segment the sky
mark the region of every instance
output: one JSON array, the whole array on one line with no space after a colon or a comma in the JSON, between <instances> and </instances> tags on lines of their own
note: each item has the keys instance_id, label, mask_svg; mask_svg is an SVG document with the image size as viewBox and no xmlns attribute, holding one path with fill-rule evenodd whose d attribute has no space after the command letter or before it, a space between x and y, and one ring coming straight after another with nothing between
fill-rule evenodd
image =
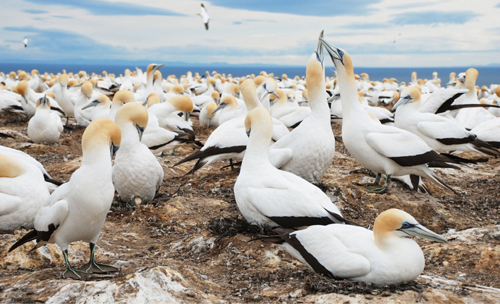
<instances>
[{"instance_id":1,"label":"sky","mask_svg":"<svg viewBox=\"0 0 500 304\"><path fill-rule=\"evenodd\" d=\"M147 62L203 64L212 63L247 64L305 65L315 48L319 33L325 29L325 40L350 53L356 66L369 67L425 67L480 66L500 63L500 1L440 0L397 1L369 0L282 1L264 0L243 1L233 0L194 1L186 0L3 0L0 15L0 62L55 61L80 63ZM210 16L210 29L206 31L199 13L203 2ZM31 41L26 49L22 43L25 36Z\"/></svg>"}]
</instances>

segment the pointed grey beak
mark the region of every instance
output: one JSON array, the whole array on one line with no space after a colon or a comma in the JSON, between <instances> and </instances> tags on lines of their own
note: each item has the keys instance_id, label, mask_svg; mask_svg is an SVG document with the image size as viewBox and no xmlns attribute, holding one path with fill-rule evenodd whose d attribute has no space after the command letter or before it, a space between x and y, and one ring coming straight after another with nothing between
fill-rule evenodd
<instances>
[{"instance_id":1,"label":"pointed grey beak","mask_svg":"<svg viewBox=\"0 0 500 304\"><path fill-rule=\"evenodd\" d=\"M227 106L227 103L223 102L219 104L212 113L212 115L216 113L218 111L222 109Z\"/></svg>"},{"instance_id":2,"label":"pointed grey beak","mask_svg":"<svg viewBox=\"0 0 500 304\"><path fill-rule=\"evenodd\" d=\"M343 51L336 47L332 45L327 42L322 38L319 38L325 48L329 54L334 64L335 64L335 59L339 60L342 64L343 65L344 65L343 58Z\"/></svg>"},{"instance_id":3,"label":"pointed grey beak","mask_svg":"<svg viewBox=\"0 0 500 304\"><path fill-rule=\"evenodd\" d=\"M153 68L152 72L154 75L154 72L158 70L165 65L163 64L158 64L157 66L156 64Z\"/></svg>"},{"instance_id":4,"label":"pointed grey beak","mask_svg":"<svg viewBox=\"0 0 500 304\"><path fill-rule=\"evenodd\" d=\"M330 103L331 103L339 99L340 99L341 95L340 94L337 94L333 95L327 100L329 104Z\"/></svg>"},{"instance_id":5,"label":"pointed grey beak","mask_svg":"<svg viewBox=\"0 0 500 304\"><path fill-rule=\"evenodd\" d=\"M272 106L277 102L278 98L274 99L271 99L269 100L270 104L270 106Z\"/></svg>"},{"instance_id":6,"label":"pointed grey beak","mask_svg":"<svg viewBox=\"0 0 500 304\"><path fill-rule=\"evenodd\" d=\"M97 100L94 100L90 103L84 107L83 106L82 110L93 107L97 106L97 105L101 103L96 99Z\"/></svg>"},{"instance_id":7,"label":"pointed grey beak","mask_svg":"<svg viewBox=\"0 0 500 304\"><path fill-rule=\"evenodd\" d=\"M321 39L323 38L324 30L320 33L320 35L318 41L317 46L315 50L317 60L322 64L323 67L324 57L322 43Z\"/></svg>"},{"instance_id":8,"label":"pointed grey beak","mask_svg":"<svg viewBox=\"0 0 500 304\"><path fill-rule=\"evenodd\" d=\"M45 97L40 98L40 105L48 105L49 100L48 99L46 95L43 96Z\"/></svg>"},{"instance_id":9,"label":"pointed grey beak","mask_svg":"<svg viewBox=\"0 0 500 304\"><path fill-rule=\"evenodd\" d=\"M144 127L140 127L137 123L136 125L136 128L138 132L139 136L139 141L143 140L142 139L143 134L145 129Z\"/></svg>"},{"instance_id":10,"label":"pointed grey beak","mask_svg":"<svg viewBox=\"0 0 500 304\"><path fill-rule=\"evenodd\" d=\"M407 96L399 99L399 100L393 107L391 111L392 112L394 113L398 107L402 106L402 105L406 104L411 101L411 97L409 95Z\"/></svg>"},{"instance_id":11,"label":"pointed grey beak","mask_svg":"<svg viewBox=\"0 0 500 304\"><path fill-rule=\"evenodd\" d=\"M411 236L417 236L429 239L438 242L446 243L448 241L443 237L435 233L430 230L419 224L416 224L409 228L404 228L398 229L398 230L407 234Z\"/></svg>"}]
</instances>

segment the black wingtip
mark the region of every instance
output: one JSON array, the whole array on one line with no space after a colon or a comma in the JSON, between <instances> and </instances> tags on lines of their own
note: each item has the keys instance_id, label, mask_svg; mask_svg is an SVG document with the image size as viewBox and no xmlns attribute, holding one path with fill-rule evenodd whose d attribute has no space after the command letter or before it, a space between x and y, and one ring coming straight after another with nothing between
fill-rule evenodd
<instances>
[{"instance_id":1,"label":"black wingtip","mask_svg":"<svg viewBox=\"0 0 500 304\"><path fill-rule=\"evenodd\" d=\"M37 237L37 233L35 229L33 229L25 235L12 246L8 251L9 252L13 251L14 250L20 246L28 242L36 239Z\"/></svg>"}]
</instances>

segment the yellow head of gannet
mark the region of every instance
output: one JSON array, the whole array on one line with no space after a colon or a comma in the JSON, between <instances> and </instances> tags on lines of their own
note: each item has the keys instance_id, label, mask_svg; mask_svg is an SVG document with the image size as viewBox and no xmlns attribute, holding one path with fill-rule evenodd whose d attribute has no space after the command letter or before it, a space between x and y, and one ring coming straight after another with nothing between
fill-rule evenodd
<instances>
[{"instance_id":1,"label":"yellow head of gannet","mask_svg":"<svg viewBox=\"0 0 500 304\"><path fill-rule=\"evenodd\" d=\"M16 89L18 94L19 94L23 96L26 94L26 91L28 87L28 82L24 80L23 80L19 82Z\"/></svg>"},{"instance_id":2,"label":"yellow head of gannet","mask_svg":"<svg viewBox=\"0 0 500 304\"><path fill-rule=\"evenodd\" d=\"M237 105L238 105L237 101L235 97L231 95L226 95L220 100L220 104L211 112L214 116L216 112L228 106L234 111L237 109Z\"/></svg>"},{"instance_id":3,"label":"yellow head of gannet","mask_svg":"<svg viewBox=\"0 0 500 304\"><path fill-rule=\"evenodd\" d=\"M287 99L287 97L283 91L278 89L274 92L279 96L272 95L271 94L269 98L270 104L271 106L275 104L277 102L278 104L282 104L286 103ZM293 93L292 94L293 96Z\"/></svg>"},{"instance_id":4,"label":"yellow head of gannet","mask_svg":"<svg viewBox=\"0 0 500 304\"><path fill-rule=\"evenodd\" d=\"M131 92L127 90L120 90L114 95L113 100L113 104L123 105L124 104L129 102L133 102L135 101L135 97L132 92Z\"/></svg>"},{"instance_id":5,"label":"yellow head of gannet","mask_svg":"<svg viewBox=\"0 0 500 304\"><path fill-rule=\"evenodd\" d=\"M206 107L207 115L209 118L213 118L215 115L215 111L217 107L217 104L214 102L209 102Z\"/></svg>"},{"instance_id":6,"label":"yellow head of gannet","mask_svg":"<svg viewBox=\"0 0 500 304\"><path fill-rule=\"evenodd\" d=\"M212 92L211 96L215 103L218 104L220 100L220 96L219 92L215 91L213 92Z\"/></svg>"},{"instance_id":7,"label":"yellow head of gannet","mask_svg":"<svg viewBox=\"0 0 500 304\"><path fill-rule=\"evenodd\" d=\"M19 80L29 80L28 74L24 72L20 72L18 75Z\"/></svg>"},{"instance_id":8,"label":"yellow head of gannet","mask_svg":"<svg viewBox=\"0 0 500 304\"><path fill-rule=\"evenodd\" d=\"M500 97L500 85L498 85L495 89L495 94L498 96L496 97Z\"/></svg>"},{"instance_id":9,"label":"yellow head of gannet","mask_svg":"<svg viewBox=\"0 0 500 304\"><path fill-rule=\"evenodd\" d=\"M83 134L82 139L83 160L85 163L86 158L86 154L91 153L95 150L99 150L104 145L111 148L111 157L116 151L121 143L121 131L117 124L110 120L106 118L98 118L90 123Z\"/></svg>"},{"instance_id":10,"label":"yellow head of gannet","mask_svg":"<svg viewBox=\"0 0 500 304\"><path fill-rule=\"evenodd\" d=\"M291 102L294 102L295 100L295 94L292 92L288 92L286 96L287 96L287 100Z\"/></svg>"},{"instance_id":11,"label":"yellow head of gannet","mask_svg":"<svg viewBox=\"0 0 500 304\"><path fill-rule=\"evenodd\" d=\"M155 93L150 93L147 98L146 100L147 108L148 108L154 105L155 104L159 104L160 101L158 95Z\"/></svg>"},{"instance_id":12,"label":"yellow head of gannet","mask_svg":"<svg viewBox=\"0 0 500 304\"><path fill-rule=\"evenodd\" d=\"M42 108L46 108L50 109L50 101L47 97L47 95L46 95L43 97L38 99L36 105L37 109L38 107Z\"/></svg>"},{"instance_id":13,"label":"yellow head of gannet","mask_svg":"<svg viewBox=\"0 0 500 304\"><path fill-rule=\"evenodd\" d=\"M0 178L14 178L22 174L23 170L22 169L18 164L18 160L16 158L6 155L4 155L0 154Z\"/></svg>"},{"instance_id":14,"label":"yellow head of gannet","mask_svg":"<svg viewBox=\"0 0 500 304\"><path fill-rule=\"evenodd\" d=\"M251 137L251 130L258 131L254 133L257 133L261 138L266 139L268 143L272 136L272 126L273 124L271 116L268 111L268 110L263 107L257 107L249 111L245 119L245 129L248 136Z\"/></svg>"},{"instance_id":15,"label":"yellow head of gannet","mask_svg":"<svg viewBox=\"0 0 500 304\"><path fill-rule=\"evenodd\" d=\"M109 109L111 102L109 98L105 95L104 94L100 94L97 98L87 105L82 108L82 110L96 106L100 104L101 104L108 108Z\"/></svg>"},{"instance_id":16,"label":"yellow head of gannet","mask_svg":"<svg viewBox=\"0 0 500 304\"><path fill-rule=\"evenodd\" d=\"M256 86L260 86L266 79L266 77L262 76L258 76L253 79Z\"/></svg>"},{"instance_id":17,"label":"yellow head of gannet","mask_svg":"<svg viewBox=\"0 0 500 304\"><path fill-rule=\"evenodd\" d=\"M240 89L237 84L231 83L227 85L224 91L227 93L228 93L237 98L241 97L240 96Z\"/></svg>"},{"instance_id":18,"label":"yellow head of gannet","mask_svg":"<svg viewBox=\"0 0 500 304\"><path fill-rule=\"evenodd\" d=\"M465 84L465 88L470 90L469 91L469 92L473 92L474 90L476 80L478 76L478 72L477 70L473 68L470 68L466 71L465 75L461 74L460 74L458 79L461 83Z\"/></svg>"},{"instance_id":19,"label":"yellow head of gannet","mask_svg":"<svg viewBox=\"0 0 500 304\"><path fill-rule=\"evenodd\" d=\"M62 74L57 77L58 82L63 86L67 86L69 81L68 75L66 74Z\"/></svg>"},{"instance_id":20,"label":"yellow head of gannet","mask_svg":"<svg viewBox=\"0 0 500 304\"><path fill-rule=\"evenodd\" d=\"M421 98L421 96L420 92L416 86L412 87L408 87L403 90L401 94L401 97L393 107L392 111L394 111L399 107L405 104L413 102L419 102Z\"/></svg>"},{"instance_id":21,"label":"yellow head of gannet","mask_svg":"<svg viewBox=\"0 0 500 304\"><path fill-rule=\"evenodd\" d=\"M177 95L172 97L166 102L168 102L174 106L176 110L186 112L192 112L194 107L194 105L192 101L188 96L184 95Z\"/></svg>"},{"instance_id":22,"label":"yellow head of gannet","mask_svg":"<svg viewBox=\"0 0 500 304\"><path fill-rule=\"evenodd\" d=\"M91 83L92 82L86 81L82 84L81 89L81 93L85 95L86 97L90 99L92 95L93 91L93 87Z\"/></svg>"},{"instance_id":23,"label":"yellow head of gannet","mask_svg":"<svg viewBox=\"0 0 500 304\"><path fill-rule=\"evenodd\" d=\"M178 85L174 85L170 90L169 94L170 93L171 93L175 94L180 95L184 94L184 88L182 86Z\"/></svg>"},{"instance_id":24,"label":"yellow head of gannet","mask_svg":"<svg viewBox=\"0 0 500 304\"><path fill-rule=\"evenodd\" d=\"M132 102L133 103L128 103L122 106L117 112L115 119L116 123L120 126L130 123L134 124L138 132L139 136L139 142L142 138L142 136L147 125L149 116L148 117L148 112L145 107L138 103Z\"/></svg>"}]
</instances>

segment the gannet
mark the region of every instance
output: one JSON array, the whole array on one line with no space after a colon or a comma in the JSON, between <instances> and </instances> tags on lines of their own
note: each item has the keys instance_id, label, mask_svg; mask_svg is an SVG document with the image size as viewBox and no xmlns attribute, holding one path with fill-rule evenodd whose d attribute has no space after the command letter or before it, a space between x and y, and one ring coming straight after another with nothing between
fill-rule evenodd
<instances>
[{"instance_id":1,"label":"gannet","mask_svg":"<svg viewBox=\"0 0 500 304\"><path fill-rule=\"evenodd\" d=\"M280 226L290 228L314 225L325 225L333 223L341 223L345 222L341 215L339 210L325 194L320 189L292 173L277 169L269 162L269 145L272 135L272 120L268 111L262 107L256 107L247 114L245 121L245 130L249 137L246 151L238 177L234 187L235 200L241 213L249 223L259 225Z\"/></svg>"},{"instance_id":2,"label":"gannet","mask_svg":"<svg viewBox=\"0 0 500 304\"><path fill-rule=\"evenodd\" d=\"M329 44L320 38L331 57L337 71L342 98L343 117L342 136L345 146L354 158L363 166L377 173L376 183L379 181L379 174L387 175L384 187L367 188L369 192L384 193L387 189L392 175L400 176L412 174L428 178L451 191L455 191L442 181L428 167L429 163L446 167L459 168L450 164L455 161L439 154L427 146L425 142L417 136L407 131L394 127L379 124L371 119L358 100L356 83L354 78L352 60L348 53Z\"/></svg>"},{"instance_id":3,"label":"gannet","mask_svg":"<svg viewBox=\"0 0 500 304\"><path fill-rule=\"evenodd\" d=\"M272 117L277 119L284 123L286 127L293 128L297 127L304 119L310 115L311 111L310 107L300 107L293 98L294 94L289 92L290 96L286 96L282 90L275 90L279 97L269 101L271 106L270 110Z\"/></svg>"},{"instance_id":4,"label":"gannet","mask_svg":"<svg viewBox=\"0 0 500 304\"><path fill-rule=\"evenodd\" d=\"M193 104L190 98L185 95L175 95L163 103L155 104L148 108L148 112L153 114L157 117L160 127L164 128L173 132L189 134L193 140L195 136L192 126L192 123L189 119L187 114L185 114L185 118L179 117L176 112L180 111L186 113L193 111Z\"/></svg>"},{"instance_id":5,"label":"gannet","mask_svg":"<svg viewBox=\"0 0 500 304\"><path fill-rule=\"evenodd\" d=\"M154 92L154 82L153 84L154 77L154 73L160 68L164 66L164 64L155 64L153 63L148 65L146 73L146 85L144 90L140 92L136 91L135 95L135 99L139 102L143 102L146 100L150 93Z\"/></svg>"},{"instance_id":6,"label":"gannet","mask_svg":"<svg viewBox=\"0 0 500 304\"><path fill-rule=\"evenodd\" d=\"M270 154L271 162L279 169L293 173L312 183L318 183L332 162L335 152L335 142L330 120L330 113L326 97L324 76L323 55L322 47L319 41L318 46L309 59L306 71L306 79L308 90L308 100L311 110L310 115L301 122L299 126L294 129L288 134L280 139L270 147Z\"/></svg>"},{"instance_id":7,"label":"gannet","mask_svg":"<svg viewBox=\"0 0 500 304\"><path fill-rule=\"evenodd\" d=\"M141 140L144 130L148 123L148 113L145 107L138 103L128 103L121 107L117 112L115 120L122 132L121 148L117 151L113 167L112 178L115 189L118 193L122 201L137 205L150 202L154 197L163 180L163 169L156 158L149 149Z\"/></svg>"},{"instance_id":8,"label":"gannet","mask_svg":"<svg viewBox=\"0 0 500 304\"><path fill-rule=\"evenodd\" d=\"M276 230L284 242L283 247L293 256L317 272L334 278L368 282L378 285L392 284L401 284L416 279L423 271L425 264L424 255L418 244L405 236L418 236L438 242L447 242L445 238L431 231L420 224L409 214L401 210L395 209L390 209L381 213L376 219L372 231L359 226L343 225L312 226L299 231L294 231L289 229L277 228Z\"/></svg>"},{"instance_id":9,"label":"gannet","mask_svg":"<svg viewBox=\"0 0 500 304\"><path fill-rule=\"evenodd\" d=\"M36 105L39 99L44 97L46 95L42 93L36 93L28 84L26 80L21 80L17 86L17 93L21 95L22 97L21 103L22 107L28 116L30 117L34 115L36 111ZM57 103L56 101L53 101L51 105L51 110L53 110L64 116L66 115Z\"/></svg>"},{"instance_id":10,"label":"gannet","mask_svg":"<svg viewBox=\"0 0 500 304\"><path fill-rule=\"evenodd\" d=\"M203 3L201 3L201 13L196 14L200 16L204 19L203 20L204 24L207 31L209 28L209 24L210 18L205 7Z\"/></svg>"},{"instance_id":11,"label":"gannet","mask_svg":"<svg viewBox=\"0 0 500 304\"><path fill-rule=\"evenodd\" d=\"M20 228L30 229L33 228L34 219L38 211L44 204L49 195L49 191L45 183L43 174L37 166L30 162L19 157L4 155L0 149L0 233L7 233Z\"/></svg>"},{"instance_id":12,"label":"gannet","mask_svg":"<svg viewBox=\"0 0 500 304\"><path fill-rule=\"evenodd\" d=\"M92 121L98 118L105 117L109 117L111 102L109 98L105 95L101 94L94 100L82 108L82 110L84 110L92 108L90 111L90 121Z\"/></svg>"},{"instance_id":13,"label":"gannet","mask_svg":"<svg viewBox=\"0 0 500 304\"><path fill-rule=\"evenodd\" d=\"M45 96L38 100L35 115L29 120L27 132L31 140L35 143L41 143L52 144L56 142L60 138L60 134L63 130L63 126L60 117L55 113L51 111L50 106L50 100Z\"/></svg>"},{"instance_id":14,"label":"gannet","mask_svg":"<svg viewBox=\"0 0 500 304\"><path fill-rule=\"evenodd\" d=\"M222 124L226 122L247 112L246 108L238 108L238 102L234 96L230 95L227 95L220 99L220 104L213 110L212 114L219 113L219 124Z\"/></svg>"},{"instance_id":15,"label":"gannet","mask_svg":"<svg viewBox=\"0 0 500 304\"><path fill-rule=\"evenodd\" d=\"M75 105L72 99L72 94L69 92L67 87L69 79L67 74L63 74L55 78L56 82L52 88L55 95L55 98L68 117L70 116L74 116L74 111Z\"/></svg>"},{"instance_id":16,"label":"gannet","mask_svg":"<svg viewBox=\"0 0 500 304\"><path fill-rule=\"evenodd\" d=\"M217 106L215 102L210 102L204 107L202 109L200 113L199 119L200 125L208 128L211 127L215 127L219 126L219 122L220 112L214 112Z\"/></svg>"},{"instance_id":17,"label":"gannet","mask_svg":"<svg viewBox=\"0 0 500 304\"><path fill-rule=\"evenodd\" d=\"M92 97L93 91L93 86L89 81L85 81L81 86L81 92L77 98L76 103L74 109L74 115L77 122L80 126L85 127L89 125L91 121L91 110L88 110L87 106Z\"/></svg>"},{"instance_id":18,"label":"gannet","mask_svg":"<svg viewBox=\"0 0 500 304\"><path fill-rule=\"evenodd\" d=\"M114 122L115 118L116 113L120 107L127 103L136 101L133 93L129 91L125 90L120 90L122 91L118 91L113 97L113 100L111 106L108 118Z\"/></svg>"},{"instance_id":19,"label":"gannet","mask_svg":"<svg viewBox=\"0 0 500 304\"><path fill-rule=\"evenodd\" d=\"M402 97L393 108L396 112L395 126L408 131L422 138L430 148L441 153L447 153L455 151L477 152L495 156L500 153L486 143L478 139L476 135L468 131L454 119L432 113L428 113L420 111L421 106L420 93L415 87L408 87L402 93Z\"/></svg>"},{"instance_id":20,"label":"gannet","mask_svg":"<svg viewBox=\"0 0 500 304\"><path fill-rule=\"evenodd\" d=\"M26 36L23 40L24 47L26 48L27 47L29 42L30 42Z\"/></svg>"},{"instance_id":21,"label":"gannet","mask_svg":"<svg viewBox=\"0 0 500 304\"><path fill-rule=\"evenodd\" d=\"M62 275L77 279L81 278L77 271L96 273L101 273L117 271L117 268L97 263L95 259L95 246L114 197L114 189L112 181L112 172L111 157L120 144L121 136L120 128L107 118L101 118L92 122L86 129L82 137L83 158L81 167L74 172L69 182L61 186L48 198L46 203L47 207L41 208L35 218L34 229L21 238L10 248L9 252L32 240L37 240L36 248L48 243L56 243L62 250L66 268ZM90 261L77 270L70 266L68 255L68 244L80 240L89 242L90 248Z\"/></svg>"}]
</instances>

